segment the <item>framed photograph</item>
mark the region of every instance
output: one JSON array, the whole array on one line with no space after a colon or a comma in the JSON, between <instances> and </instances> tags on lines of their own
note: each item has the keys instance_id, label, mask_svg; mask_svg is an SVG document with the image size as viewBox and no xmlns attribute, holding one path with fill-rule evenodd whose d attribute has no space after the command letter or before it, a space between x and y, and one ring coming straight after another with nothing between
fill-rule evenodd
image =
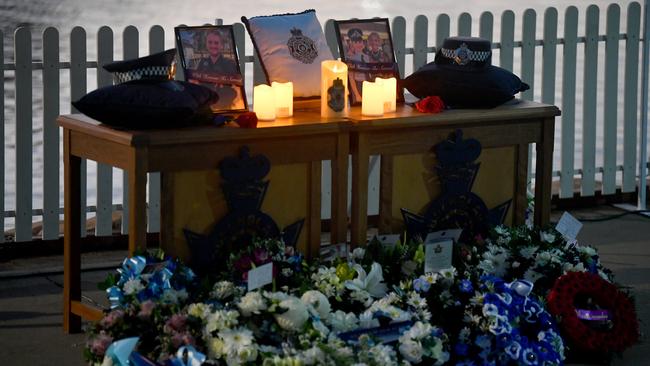
<instances>
[{"instance_id":1,"label":"framed photograph","mask_svg":"<svg viewBox=\"0 0 650 366\"><path fill-rule=\"evenodd\" d=\"M400 82L399 72L395 58L388 19L384 18L372 19L334 21L339 48L341 60L348 65L348 75L351 104L356 105L361 103L363 81L374 81L376 77L388 78L395 77ZM399 102L404 102L403 89L398 84L397 97Z\"/></svg>"},{"instance_id":2,"label":"framed photograph","mask_svg":"<svg viewBox=\"0 0 650 366\"><path fill-rule=\"evenodd\" d=\"M226 26L206 26L190 27L184 26L175 28L176 41L182 67L187 81L193 83L204 85L209 87L217 92L219 96L218 102L211 106L214 113L241 111L248 110L245 90L236 49L232 25Z\"/></svg>"}]
</instances>

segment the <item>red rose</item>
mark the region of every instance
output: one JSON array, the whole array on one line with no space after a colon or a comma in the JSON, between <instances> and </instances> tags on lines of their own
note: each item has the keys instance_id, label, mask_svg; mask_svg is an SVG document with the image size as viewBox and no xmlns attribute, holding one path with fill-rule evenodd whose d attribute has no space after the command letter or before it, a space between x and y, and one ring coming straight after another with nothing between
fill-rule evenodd
<instances>
[{"instance_id":1,"label":"red rose","mask_svg":"<svg viewBox=\"0 0 650 366\"><path fill-rule=\"evenodd\" d=\"M240 127L245 128L256 128L258 120L258 119L255 112L246 112L241 114L235 119L235 123L236 121Z\"/></svg>"},{"instance_id":2,"label":"red rose","mask_svg":"<svg viewBox=\"0 0 650 366\"><path fill-rule=\"evenodd\" d=\"M445 108L444 103L440 97L436 96L430 96L418 101L415 105L417 110L422 113L437 113L442 112Z\"/></svg>"}]
</instances>

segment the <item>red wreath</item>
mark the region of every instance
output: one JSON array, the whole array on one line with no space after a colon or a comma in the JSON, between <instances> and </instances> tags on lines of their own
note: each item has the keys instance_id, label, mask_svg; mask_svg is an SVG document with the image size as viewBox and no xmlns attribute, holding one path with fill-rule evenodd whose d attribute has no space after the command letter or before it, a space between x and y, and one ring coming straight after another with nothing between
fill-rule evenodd
<instances>
[{"instance_id":1,"label":"red wreath","mask_svg":"<svg viewBox=\"0 0 650 366\"><path fill-rule=\"evenodd\" d=\"M639 333L639 326L637 316L633 304L627 295L619 290L612 284L593 273L579 272L570 272L557 279L552 289L547 296L549 312L557 317L560 321L560 327L565 335L575 347L583 351L599 352L622 352L638 341ZM591 297L592 301L600 307L610 311L613 327L608 330L600 330L589 327L578 318L574 302L577 295L583 295Z\"/></svg>"}]
</instances>

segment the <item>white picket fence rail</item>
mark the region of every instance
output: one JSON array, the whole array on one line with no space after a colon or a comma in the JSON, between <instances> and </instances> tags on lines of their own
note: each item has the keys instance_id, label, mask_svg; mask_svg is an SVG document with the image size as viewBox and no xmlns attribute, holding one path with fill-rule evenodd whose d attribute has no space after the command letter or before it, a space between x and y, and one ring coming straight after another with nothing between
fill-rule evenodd
<instances>
[{"instance_id":1,"label":"white picket fence rail","mask_svg":"<svg viewBox=\"0 0 650 366\"><path fill-rule=\"evenodd\" d=\"M560 105L561 143L555 148L561 153L561 161L553 174L560 179L560 197L573 197L574 177L581 177L581 196L595 195L597 174L602 174L602 194L612 194L618 189L628 193L640 188L642 199L645 192L645 180L648 164L647 155L647 65L648 43L643 43L643 58L638 45L648 37L640 37L641 5L635 1L628 5L625 32L620 32L620 7L616 3L607 6L605 34L599 24L599 8L594 5L588 7L584 16L585 29L583 35L578 34L579 15L577 8L569 6L563 16L564 34L558 37L558 10L549 7L543 14L543 39L536 39L538 14L533 10L525 10L521 22L521 40L515 40L515 14L509 10L502 13L500 20L500 39L494 40L494 15L488 11L480 14L478 32L472 32L472 16L466 12L459 16L457 32L451 32L449 15L439 14L435 21L435 41L429 42L429 19L421 14L414 19L412 43L407 47L406 19L399 16L392 19L391 26L395 54L403 77L407 56L411 54L413 71L427 63L445 37L452 35L477 35L491 41L499 56L493 63L512 71L516 48L520 53L520 77L531 85L531 89L523 93L522 98ZM0 62L0 74L13 71L15 80L15 210L0 210L0 218L3 224L6 218L15 217L15 241L32 241L32 221L42 215L42 239L49 240L59 238L60 202L62 186L59 181L61 165L59 130L55 122L57 115L69 112L60 108L61 101L77 100L87 92L89 69L96 69L97 86L104 86L112 83L110 75L100 67L114 59L113 29L103 26L97 31L96 46L97 60L88 60L86 29L77 26L70 31L70 55L60 55L59 30L50 27L44 30L42 37L42 61L36 61L32 54L32 34L29 28L18 28L13 35L14 62L8 63ZM35 209L32 200L33 90L33 72L42 72L43 106L43 207ZM96 212L96 236L112 235L112 213L127 206L127 191L123 191L123 205L114 205L112 201L113 180L111 167L98 163L96 178L97 205L87 208L87 212ZM253 84L263 82L264 76L255 55L244 55L247 38L243 24L235 23L234 30L242 71L248 63L253 63ZM159 231L160 177L157 172L149 175L148 228L150 232ZM129 25L122 33L123 60L139 57L139 30ZM166 37L173 38L173 31L155 25L148 32L149 53L163 51ZM602 166L596 166L596 120L600 93L604 93ZM617 165L618 111L618 89L623 86L623 165ZM582 112L582 166L574 168L576 115ZM338 49L332 19L324 24L327 41L336 56ZM5 137L5 84L0 89L0 136ZM61 71L67 69L69 74L70 95L60 95ZM576 74L583 72L582 104L576 104ZM535 71L541 66L541 96L535 96ZM84 162L82 173L82 203L85 207L87 185ZM561 101L555 97L558 67L561 73ZM604 87L599 89L596 81L600 67L605 74ZM605 46L604 66L599 64L598 48ZM584 51L584 61L580 65L577 56L579 44ZM643 59L643 81L639 83L639 63ZM619 67L625 67L622 85L618 77ZM4 169L5 150L0 150L0 163ZM122 223L122 233L128 232L126 218ZM624 42L625 50L619 55L619 42ZM644 21L647 25L649 14L646 5ZM622 174L621 184L616 183L619 170ZM0 179L0 189L5 191L4 179ZM558 63L558 52L562 52L562 63ZM0 46L0 60L4 60L3 50ZM323 190L330 190L325 180ZM642 89L639 104L639 84ZM4 195L0 207L5 207Z\"/></svg>"}]
</instances>

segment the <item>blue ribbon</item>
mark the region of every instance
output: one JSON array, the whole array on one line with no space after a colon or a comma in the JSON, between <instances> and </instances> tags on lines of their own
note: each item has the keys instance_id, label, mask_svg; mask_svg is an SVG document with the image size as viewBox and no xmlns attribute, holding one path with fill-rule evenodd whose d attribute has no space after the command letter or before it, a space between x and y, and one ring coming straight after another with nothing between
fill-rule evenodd
<instances>
[{"instance_id":1,"label":"blue ribbon","mask_svg":"<svg viewBox=\"0 0 650 366\"><path fill-rule=\"evenodd\" d=\"M113 286L106 289L108 299L110 304L110 308L113 309L120 307L123 301L123 296L122 292L120 288L116 286Z\"/></svg>"},{"instance_id":2,"label":"blue ribbon","mask_svg":"<svg viewBox=\"0 0 650 366\"><path fill-rule=\"evenodd\" d=\"M132 278L138 277L142 272L146 266L146 258L142 256L136 256L129 258L125 258L122 264L122 268L117 270L121 275L119 285L123 285L127 281Z\"/></svg>"},{"instance_id":3,"label":"blue ribbon","mask_svg":"<svg viewBox=\"0 0 650 366\"><path fill-rule=\"evenodd\" d=\"M532 282L525 280L516 280L506 284L508 288L516 293L521 296L526 297L531 293L534 286Z\"/></svg>"},{"instance_id":4,"label":"blue ribbon","mask_svg":"<svg viewBox=\"0 0 650 366\"><path fill-rule=\"evenodd\" d=\"M206 359L205 355L198 351L191 345L179 347L175 358L169 360L167 363L168 366L200 366L204 363Z\"/></svg>"},{"instance_id":5,"label":"blue ribbon","mask_svg":"<svg viewBox=\"0 0 650 366\"><path fill-rule=\"evenodd\" d=\"M112 343L109 347L106 352L105 357L109 357L113 362L113 366L130 366L129 358L139 340L139 337L132 337L119 340Z\"/></svg>"}]
</instances>

